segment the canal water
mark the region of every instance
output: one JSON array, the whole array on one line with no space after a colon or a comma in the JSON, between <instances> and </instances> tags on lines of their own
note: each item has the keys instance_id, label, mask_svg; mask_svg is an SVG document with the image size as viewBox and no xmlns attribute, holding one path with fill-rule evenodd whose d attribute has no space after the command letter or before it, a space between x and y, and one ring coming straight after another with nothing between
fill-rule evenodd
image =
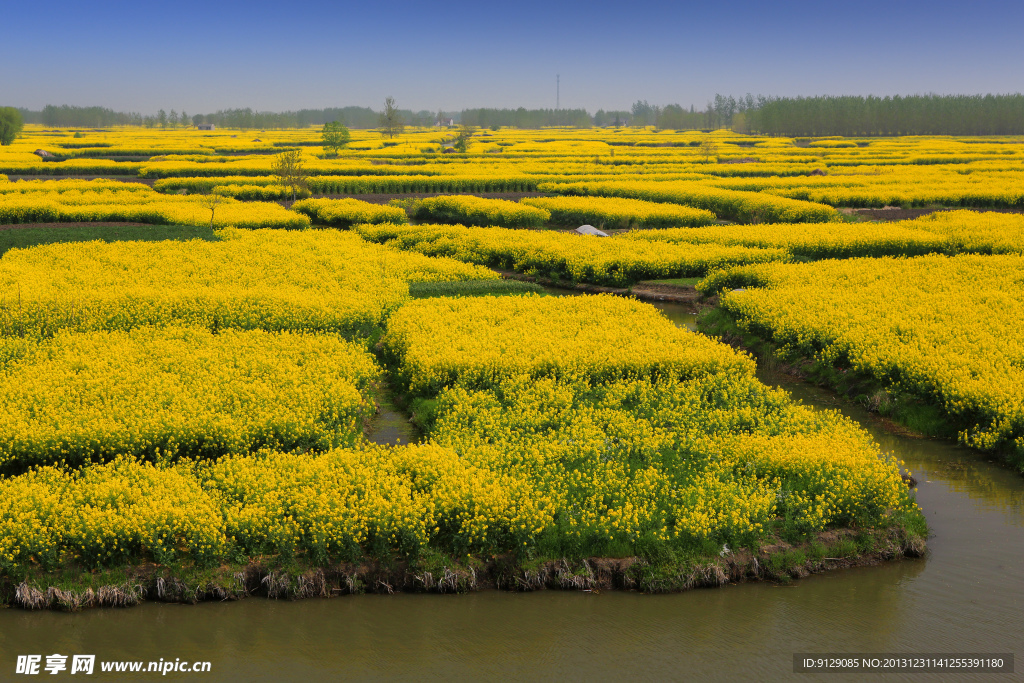
<instances>
[{"instance_id":1,"label":"canal water","mask_svg":"<svg viewBox=\"0 0 1024 683\"><path fill-rule=\"evenodd\" d=\"M1024 652L1024 478L982 455L945 442L890 434L874 416L836 400L830 393L781 377L765 375L763 381L783 387L810 406L841 410L870 430L882 448L898 455L918 480L917 496L932 529L927 557L816 575L787 584L750 583L662 596L610 591L599 594L550 591L519 594L489 591L466 595L367 595L291 602L260 599L189 606L148 603L136 608L92 610L76 614L0 609L0 680L15 679L15 657L23 654L95 654L98 660L210 661L210 674L167 674L167 679L265 681L414 680L828 680L829 676L791 673L794 652L877 652L923 653ZM1019 680L1023 675L837 674L830 678L845 680ZM679 306L658 305L676 324L692 324L693 319ZM90 679L153 680L155 675L95 674Z\"/></svg>"}]
</instances>

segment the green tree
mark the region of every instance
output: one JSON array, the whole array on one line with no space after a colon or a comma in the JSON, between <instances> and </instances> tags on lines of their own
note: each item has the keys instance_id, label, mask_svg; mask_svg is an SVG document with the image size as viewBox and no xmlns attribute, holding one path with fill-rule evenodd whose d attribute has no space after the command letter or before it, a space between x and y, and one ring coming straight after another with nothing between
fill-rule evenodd
<instances>
[{"instance_id":1,"label":"green tree","mask_svg":"<svg viewBox=\"0 0 1024 683\"><path fill-rule=\"evenodd\" d=\"M200 200L200 204L211 211L210 227L211 231L214 229L214 219L215 211L218 206L226 201L226 197L215 191L209 193L204 195Z\"/></svg>"},{"instance_id":2,"label":"green tree","mask_svg":"<svg viewBox=\"0 0 1024 683\"><path fill-rule=\"evenodd\" d=\"M21 132L23 125L23 120L19 111L13 107L0 107L0 145L10 145Z\"/></svg>"},{"instance_id":3,"label":"green tree","mask_svg":"<svg viewBox=\"0 0 1024 683\"><path fill-rule=\"evenodd\" d=\"M392 138L402 133L404 129L404 124L395 103L394 97L386 97L384 110L379 116L379 123L382 136L390 137Z\"/></svg>"},{"instance_id":4,"label":"green tree","mask_svg":"<svg viewBox=\"0 0 1024 683\"><path fill-rule=\"evenodd\" d=\"M711 163L712 159L717 159L717 155L719 150L718 146L714 140L709 136L704 136L698 148L698 153L705 163Z\"/></svg>"},{"instance_id":5,"label":"green tree","mask_svg":"<svg viewBox=\"0 0 1024 683\"><path fill-rule=\"evenodd\" d=\"M167 127L167 114L164 109L159 109L157 116L157 120L162 128Z\"/></svg>"},{"instance_id":6,"label":"green tree","mask_svg":"<svg viewBox=\"0 0 1024 683\"><path fill-rule=\"evenodd\" d=\"M642 127L649 125L655 124L660 111L660 107L656 105L651 105L645 100L642 101L638 100L632 106L631 110L633 119L632 120L634 125Z\"/></svg>"},{"instance_id":7,"label":"green tree","mask_svg":"<svg viewBox=\"0 0 1024 683\"><path fill-rule=\"evenodd\" d=\"M463 153L467 152L469 142L471 137L473 136L477 129L476 127L468 124L462 124L460 127L459 132L454 142L453 147L457 152Z\"/></svg>"},{"instance_id":8,"label":"green tree","mask_svg":"<svg viewBox=\"0 0 1024 683\"><path fill-rule=\"evenodd\" d=\"M272 165L272 173L277 179L279 185L291 190L293 202L296 198L297 193L305 191L308 187L307 179L308 171L304 166L300 150L291 150L276 156Z\"/></svg>"},{"instance_id":9,"label":"green tree","mask_svg":"<svg viewBox=\"0 0 1024 683\"><path fill-rule=\"evenodd\" d=\"M324 124L322 132L322 144L325 154L338 155L340 149L347 145L351 139L351 135L347 127L336 121L332 121Z\"/></svg>"},{"instance_id":10,"label":"green tree","mask_svg":"<svg viewBox=\"0 0 1024 683\"><path fill-rule=\"evenodd\" d=\"M732 115L732 130L737 133L746 134L750 132L745 112L738 112Z\"/></svg>"}]
</instances>

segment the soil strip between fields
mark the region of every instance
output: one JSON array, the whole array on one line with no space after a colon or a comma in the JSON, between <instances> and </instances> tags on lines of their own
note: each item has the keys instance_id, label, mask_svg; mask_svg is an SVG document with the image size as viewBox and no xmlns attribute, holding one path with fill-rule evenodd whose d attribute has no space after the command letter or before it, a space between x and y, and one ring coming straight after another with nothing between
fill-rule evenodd
<instances>
[{"instance_id":1,"label":"soil strip between fields","mask_svg":"<svg viewBox=\"0 0 1024 683\"><path fill-rule=\"evenodd\" d=\"M572 290L588 293L599 293L636 298L641 300L678 303L690 306L694 314L703 308L700 304L703 297L695 288L660 284L652 284L638 283L629 288L608 287L583 283L577 283L552 279L493 268L502 278L535 283L556 288Z\"/></svg>"}]
</instances>

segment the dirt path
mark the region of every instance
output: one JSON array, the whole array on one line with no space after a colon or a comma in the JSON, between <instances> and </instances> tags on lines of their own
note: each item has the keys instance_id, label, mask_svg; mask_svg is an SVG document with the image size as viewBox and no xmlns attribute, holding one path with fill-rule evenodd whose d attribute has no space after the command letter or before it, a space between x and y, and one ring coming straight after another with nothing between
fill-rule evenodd
<instances>
[{"instance_id":1,"label":"dirt path","mask_svg":"<svg viewBox=\"0 0 1024 683\"><path fill-rule=\"evenodd\" d=\"M372 443L383 445L405 445L415 443L417 439L417 430L411 423L409 417L396 406L388 394L378 397L379 405L378 413L372 421L365 432L368 440Z\"/></svg>"},{"instance_id":2,"label":"dirt path","mask_svg":"<svg viewBox=\"0 0 1024 683\"><path fill-rule=\"evenodd\" d=\"M679 287L670 285L637 283L630 288L607 287L583 283L574 283L527 275L512 271L499 270L491 268L503 278L532 282L557 288L568 289L589 293L603 293L636 298L645 301L655 301L679 303L690 306L696 314L701 308L701 294L693 287Z\"/></svg>"},{"instance_id":3,"label":"dirt path","mask_svg":"<svg viewBox=\"0 0 1024 683\"><path fill-rule=\"evenodd\" d=\"M848 215L855 215L862 216L871 220L890 221L895 221L913 219L933 213L941 211L966 210L981 212L1024 213L1024 209L1012 208L990 208L968 207L933 208L915 208L905 209L898 207L886 207L881 209L864 208L860 209L846 208L840 210Z\"/></svg>"}]
</instances>

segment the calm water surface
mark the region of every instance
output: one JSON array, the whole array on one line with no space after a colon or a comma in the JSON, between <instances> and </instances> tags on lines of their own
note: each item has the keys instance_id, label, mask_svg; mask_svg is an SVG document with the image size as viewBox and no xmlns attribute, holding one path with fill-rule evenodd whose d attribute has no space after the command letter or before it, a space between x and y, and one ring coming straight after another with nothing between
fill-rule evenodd
<instances>
[{"instance_id":1,"label":"calm water surface","mask_svg":"<svg viewBox=\"0 0 1024 683\"><path fill-rule=\"evenodd\" d=\"M95 610L74 614L0 609L0 680L33 680L13 673L17 654L94 654L106 660L209 660L212 674L167 674L168 679L263 681L409 680L825 680L827 676L791 673L793 652L1024 652L1024 478L982 456L944 442L890 435L868 413L835 404L829 393L768 375L764 381L782 386L806 403L825 408L838 407L870 430L884 450L895 452L918 479L918 499L933 530L927 557L818 575L782 586L759 582L664 596L609 592L597 595L548 591L520 595L493 591L461 596L411 595L346 597L283 603L261 599L191 606L150 604L127 610ZM880 675L836 674L835 680L1024 680L1024 675ZM160 675L96 674L93 679L152 680ZM693 323L680 307L659 306L680 325Z\"/></svg>"}]
</instances>

